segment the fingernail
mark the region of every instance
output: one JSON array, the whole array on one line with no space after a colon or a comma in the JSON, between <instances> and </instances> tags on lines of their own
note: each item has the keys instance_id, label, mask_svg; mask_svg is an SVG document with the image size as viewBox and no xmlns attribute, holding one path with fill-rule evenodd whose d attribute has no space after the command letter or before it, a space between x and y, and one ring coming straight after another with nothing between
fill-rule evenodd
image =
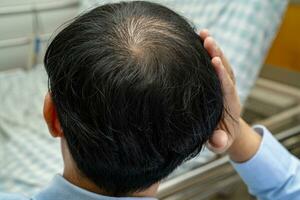
<instances>
[{"instance_id":1,"label":"fingernail","mask_svg":"<svg viewBox=\"0 0 300 200\"><path fill-rule=\"evenodd\" d=\"M219 57L215 57L215 60L216 64L221 65L221 59Z\"/></svg>"},{"instance_id":2,"label":"fingernail","mask_svg":"<svg viewBox=\"0 0 300 200\"><path fill-rule=\"evenodd\" d=\"M216 42L213 38L212 42L213 40L213 45L215 50L217 50L218 47Z\"/></svg>"}]
</instances>

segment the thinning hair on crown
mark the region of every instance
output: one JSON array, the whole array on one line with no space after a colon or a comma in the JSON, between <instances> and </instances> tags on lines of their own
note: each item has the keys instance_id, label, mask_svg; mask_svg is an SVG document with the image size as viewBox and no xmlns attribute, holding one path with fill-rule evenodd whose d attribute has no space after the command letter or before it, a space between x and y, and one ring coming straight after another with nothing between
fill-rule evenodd
<instances>
[{"instance_id":1,"label":"thinning hair on crown","mask_svg":"<svg viewBox=\"0 0 300 200\"><path fill-rule=\"evenodd\" d=\"M223 105L223 98L220 83L211 64L210 58L204 48L201 40L193 28L184 18L173 11L161 5L143 1L135 1L103 5L77 17L53 38L47 50L44 61L49 78L49 89L51 93L69 150L80 174L90 180L110 195L119 196L142 190L161 180L167 176L182 163L198 154L213 132L222 117Z\"/></svg>"}]
</instances>

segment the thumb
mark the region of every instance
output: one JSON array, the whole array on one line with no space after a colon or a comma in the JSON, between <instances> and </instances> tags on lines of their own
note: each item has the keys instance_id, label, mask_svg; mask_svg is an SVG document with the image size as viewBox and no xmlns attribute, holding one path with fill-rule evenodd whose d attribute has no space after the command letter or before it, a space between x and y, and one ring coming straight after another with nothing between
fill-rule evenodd
<instances>
[{"instance_id":1,"label":"thumb","mask_svg":"<svg viewBox=\"0 0 300 200\"><path fill-rule=\"evenodd\" d=\"M229 146L230 140L227 133L225 131L218 129L219 130L215 130L212 136L207 143L207 148L216 153L224 153L227 149Z\"/></svg>"}]
</instances>

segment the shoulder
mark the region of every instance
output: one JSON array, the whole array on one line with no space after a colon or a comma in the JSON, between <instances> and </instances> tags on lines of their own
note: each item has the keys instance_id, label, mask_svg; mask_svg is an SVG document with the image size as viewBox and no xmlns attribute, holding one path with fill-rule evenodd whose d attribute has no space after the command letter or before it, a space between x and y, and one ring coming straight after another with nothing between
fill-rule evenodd
<instances>
[{"instance_id":1,"label":"shoulder","mask_svg":"<svg viewBox=\"0 0 300 200\"><path fill-rule=\"evenodd\" d=\"M29 198L23 197L25 196L15 194L3 193L0 192L0 200L30 200Z\"/></svg>"}]
</instances>

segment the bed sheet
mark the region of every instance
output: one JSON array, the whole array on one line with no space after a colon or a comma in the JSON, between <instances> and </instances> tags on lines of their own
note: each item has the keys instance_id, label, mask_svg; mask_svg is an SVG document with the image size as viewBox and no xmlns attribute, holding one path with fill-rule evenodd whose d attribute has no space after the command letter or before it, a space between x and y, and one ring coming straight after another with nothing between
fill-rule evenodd
<instances>
[{"instance_id":1,"label":"bed sheet","mask_svg":"<svg viewBox=\"0 0 300 200\"><path fill-rule=\"evenodd\" d=\"M19 70L0 74L0 132L2 145L0 150L2 153L0 163L0 191L17 192L28 194L33 193L42 186L51 180L54 174L59 172L62 168L62 164L59 141L52 138L49 134L46 126L43 120L42 112L43 100L47 90L47 80L45 70L40 66L28 71Z\"/></svg>"},{"instance_id":2,"label":"bed sheet","mask_svg":"<svg viewBox=\"0 0 300 200\"><path fill-rule=\"evenodd\" d=\"M198 31L205 28L209 29L212 34L224 51L230 62L236 75L237 86L239 91L241 102L245 102L250 91L254 84L266 56L268 50L280 24L288 2L287 0L152 0L150 1L165 5L175 10L191 22ZM96 5L112 2L119 2L119 0L81 0L81 10L86 11L92 8Z\"/></svg>"}]
</instances>

